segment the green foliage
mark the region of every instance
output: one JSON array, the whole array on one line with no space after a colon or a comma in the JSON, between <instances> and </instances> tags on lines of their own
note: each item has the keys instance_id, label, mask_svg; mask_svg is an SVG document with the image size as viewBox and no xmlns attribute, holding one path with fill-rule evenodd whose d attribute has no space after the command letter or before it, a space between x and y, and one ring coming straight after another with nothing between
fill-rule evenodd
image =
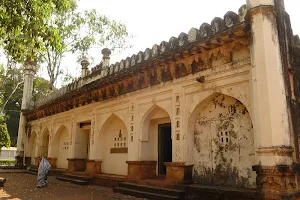
<instances>
[{"instance_id":1,"label":"green foliage","mask_svg":"<svg viewBox=\"0 0 300 200\"><path fill-rule=\"evenodd\" d=\"M22 72L23 68L21 67L16 66L15 64L9 63L5 68L2 64L2 66L0 66L0 74L1 84L0 99L5 103L8 99L10 96L10 102L12 102L17 103L21 105L21 102L23 90L22 91L23 85L23 74ZM12 91L16 89L15 93Z\"/></svg>"},{"instance_id":2,"label":"green foliage","mask_svg":"<svg viewBox=\"0 0 300 200\"><path fill-rule=\"evenodd\" d=\"M15 159L13 160L0 160L0 166L14 166L16 164L16 160Z\"/></svg>"},{"instance_id":3,"label":"green foliage","mask_svg":"<svg viewBox=\"0 0 300 200\"><path fill-rule=\"evenodd\" d=\"M88 57L88 52L91 47L107 47L113 50L122 50L128 47L128 40L130 37L124 24L109 19L105 16L98 14L96 10L86 11L83 13L77 11L77 5L74 3L70 10L57 11L52 19L51 24L58 28L61 41L59 48L50 40L45 42L46 46L46 53L42 57L47 67L47 71L50 78L50 90L54 85L59 75L65 73L61 68L61 61L66 52L70 52L77 55L79 61ZM64 81L69 78L72 79L71 77L67 77Z\"/></svg>"},{"instance_id":4,"label":"green foliage","mask_svg":"<svg viewBox=\"0 0 300 200\"><path fill-rule=\"evenodd\" d=\"M9 147L10 147L10 142L11 144L10 137L10 136L8 132L5 120L6 119L2 116L0 116L0 148L4 147L2 146Z\"/></svg>"},{"instance_id":5,"label":"green foliage","mask_svg":"<svg viewBox=\"0 0 300 200\"><path fill-rule=\"evenodd\" d=\"M35 77L34 80L33 97L34 98L32 98L34 102L35 102L40 99L42 98L49 93L50 89L49 91L49 81L41 77Z\"/></svg>"},{"instance_id":6,"label":"green foliage","mask_svg":"<svg viewBox=\"0 0 300 200\"><path fill-rule=\"evenodd\" d=\"M63 73L61 66L61 60L66 52L76 53L80 60L86 57L91 47L107 47L113 50L117 49L121 50L128 47L127 42L129 37L125 24L110 20L105 16L99 14L94 10L82 13L77 10L77 0L0 0L0 47L3 47L7 55L16 63L22 63L27 59L34 60L46 64L50 82L50 89L52 90L59 75Z\"/></svg>"},{"instance_id":7,"label":"green foliage","mask_svg":"<svg viewBox=\"0 0 300 200\"><path fill-rule=\"evenodd\" d=\"M72 1L68 0L0 0L0 46L3 46L8 55L10 55L16 62L23 62L28 58L32 60L36 56L37 52L45 51L45 41L51 41L52 45L57 49L62 49L61 40L58 29L48 21L53 17L53 12L60 12L71 8Z\"/></svg>"},{"instance_id":8,"label":"green foliage","mask_svg":"<svg viewBox=\"0 0 300 200\"><path fill-rule=\"evenodd\" d=\"M0 110L5 118L6 125L11 138L12 145L15 145L17 138L18 129L20 114L22 100L23 90L23 68L18 66L12 62L8 62L7 66L0 65L0 103ZM37 76L34 80L33 101L35 102L39 99L46 95L49 91L49 81Z\"/></svg>"}]
</instances>

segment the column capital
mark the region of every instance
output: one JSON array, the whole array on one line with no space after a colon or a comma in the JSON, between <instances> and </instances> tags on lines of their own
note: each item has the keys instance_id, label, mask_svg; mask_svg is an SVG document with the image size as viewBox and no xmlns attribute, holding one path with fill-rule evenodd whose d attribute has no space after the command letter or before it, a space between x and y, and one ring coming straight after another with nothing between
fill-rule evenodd
<instances>
[{"instance_id":1,"label":"column capital","mask_svg":"<svg viewBox=\"0 0 300 200\"><path fill-rule=\"evenodd\" d=\"M247 0L247 5L248 9L249 9L260 6L264 5L267 6L265 5L270 6L274 6L274 0Z\"/></svg>"},{"instance_id":2,"label":"column capital","mask_svg":"<svg viewBox=\"0 0 300 200\"><path fill-rule=\"evenodd\" d=\"M256 152L258 156L259 155L270 155L287 156L292 156L292 155L294 151L293 147L289 146L273 146L271 147L261 147L257 148Z\"/></svg>"},{"instance_id":3,"label":"column capital","mask_svg":"<svg viewBox=\"0 0 300 200\"><path fill-rule=\"evenodd\" d=\"M270 14L270 13L275 15L276 14L276 10L274 6L268 5L261 5L256 7L250 8L248 10L245 18L249 20L253 16L255 16L259 14L266 15L266 14Z\"/></svg>"}]
</instances>

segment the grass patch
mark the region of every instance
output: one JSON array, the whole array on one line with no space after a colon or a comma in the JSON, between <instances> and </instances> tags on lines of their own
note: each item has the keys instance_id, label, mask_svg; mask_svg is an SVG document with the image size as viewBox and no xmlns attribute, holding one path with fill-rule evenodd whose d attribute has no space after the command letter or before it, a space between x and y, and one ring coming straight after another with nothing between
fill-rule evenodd
<instances>
[{"instance_id":1,"label":"grass patch","mask_svg":"<svg viewBox=\"0 0 300 200\"><path fill-rule=\"evenodd\" d=\"M13 160L3 159L4 160L0 160L0 166L14 166L16 162L16 161L14 158Z\"/></svg>"}]
</instances>

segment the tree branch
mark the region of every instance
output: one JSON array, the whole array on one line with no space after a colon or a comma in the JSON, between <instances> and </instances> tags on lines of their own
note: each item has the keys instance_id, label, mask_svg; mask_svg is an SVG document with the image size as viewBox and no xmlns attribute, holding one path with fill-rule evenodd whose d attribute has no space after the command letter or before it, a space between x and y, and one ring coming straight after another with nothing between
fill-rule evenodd
<instances>
[{"instance_id":1,"label":"tree branch","mask_svg":"<svg viewBox=\"0 0 300 200\"><path fill-rule=\"evenodd\" d=\"M4 113L3 112L5 107L12 96L16 91L21 84L25 82L23 81L22 81L18 83L12 92L6 100L2 106L1 110L0 111L0 116L4 115Z\"/></svg>"}]
</instances>

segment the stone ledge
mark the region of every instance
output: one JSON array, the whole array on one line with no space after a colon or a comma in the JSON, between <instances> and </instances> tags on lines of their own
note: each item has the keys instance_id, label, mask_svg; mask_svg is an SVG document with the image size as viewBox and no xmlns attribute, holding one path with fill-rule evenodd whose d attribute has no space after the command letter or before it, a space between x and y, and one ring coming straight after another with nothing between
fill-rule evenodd
<instances>
[{"instance_id":1,"label":"stone ledge","mask_svg":"<svg viewBox=\"0 0 300 200\"><path fill-rule=\"evenodd\" d=\"M272 155L283 156L291 156L294 151L294 149L290 146L273 146L271 147L261 147L256 150L256 153L259 155L270 155L274 156Z\"/></svg>"},{"instance_id":2,"label":"stone ledge","mask_svg":"<svg viewBox=\"0 0 300 200\"><path fill-rule=\"evenodd\" d=\"M101 172L101 167L102 161L89 160L85 160L86 164L86 166L85 173L89 175L94 176L96 174L100 174Z\"/></svg>"},{"instance_id":3,"label":"stone ledge","mask_svg":"<svg viewBox=\"0 0 300 200\"><path fill-rule=\"evenodd\" d=\"M165 162L164 164L165 166L176 167L185 167L192 166L195 164L191 164L190 162L190 164L183 162Z\"/></svg>"},{"instance_id":4,"label":"stone ledge","mask_svg":"<svg viewBox=\"0 0 300 200\"><path fill-rule=\"evenodd\" d=\"M142 165L151 165L155 164L156 166L157 161L126 161L127 164Z\"/></svg>"},{"instance_id":5,"label":"stone ledge","mask_svg":"<svg viewBox=\"0 0 300 200\"><path fill-rule=\"evenodd\" d=\"M128 161L126 162L128 165L128 174L127 179L130 180L135 180L150 179L156 177L156 166L157 162L155 161Z\"/></svg>"},{"instance_id":6,"label":"stone ledge","mask_svg":"<svg viewBox=\"0 0 300 200\"><path fill-rule=\"evenodd\" d=\"M67 158L68 161L78 161L87 160L83 158L82 159L78 158Z\"/></svg>"},{"instance_id":7,"label":"stone ledge","mask_svg":"<svg viewBox=\"0 0 300 200\"><path fill-rule=\"evenodd\" d=\"M68 170L69 172L80 171L84 171L86 170L86 166L85 159L71 158L66 159L68 160Z\"/></svg>"},{"instance_id":8,"label":"stone ledge","mask_svg":"<svg viewBox=\"0 0 300 200\"><path fill-rule=\"evenodd\" d=\"M192 174L193 164L190 164L182 162L165 162L164 164L166 167L166 180L170 181L179 182L192 182Z\"/></svg>"},{"instance_id":9,"label":"stone ledge","mask_svg":"<svg viewBox=\"0 0 300 200\"><path fill-rule=\"evenodd\" d=\"M195 200L199 198L197 197L200 197L204 199L221 199L238 200L242 200L240 199L247 200L260 200L262 196L261 192L257 191L257 190L237 188L225 187L218 186L202 185L195 184L188 187L186 192L188 200Z\"/></svg>"},{"instance_id":10,"label":"stone ledge","mask_svg":"<svg viewBox=\"0 0 300 200\"><path fill-rule=\"evenodd\" d=\"M46 160L48 160L52 168L56 168L58 166L56 164L57 158L54 158L50 157Z\"/></svg>"}]
</instances>

